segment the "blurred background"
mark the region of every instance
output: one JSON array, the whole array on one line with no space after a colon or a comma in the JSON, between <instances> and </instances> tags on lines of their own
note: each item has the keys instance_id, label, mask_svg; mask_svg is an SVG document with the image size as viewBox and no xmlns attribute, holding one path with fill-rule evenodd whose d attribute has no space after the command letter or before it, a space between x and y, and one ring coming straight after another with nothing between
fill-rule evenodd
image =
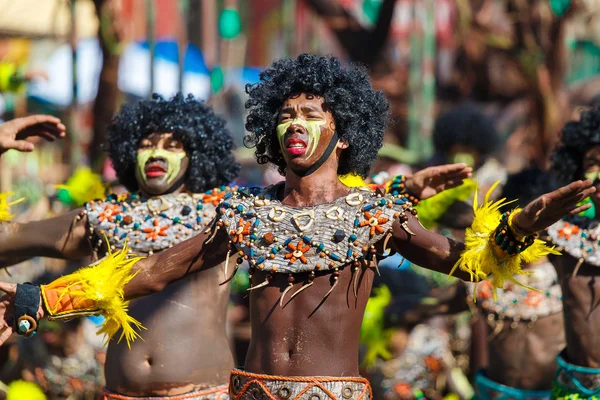
<instances>
[{"instance_id":1,"label":"blurred background","mask_svg":"<svg viewBox=\"0 0 600 400\"><path fill-rule=\"evenodd\" d=\"M393 110L383 147L373 173L396 174L435 164L458 161L471 164L483 186L533 165L545 171L562 124L600 101L600 0L69 0L0 0L0 117L4 120L36 113L49 113L60 117L68 128L66 140L41 144L30 154L9 151L0 161L0 191L10 191L27 200L14 208L20 222L44 218L66 211L70 205L58 196L55 185L65 182L79 166L88 166L110 182L116 180L104 150L107 123L122 104L149 97L153 91L167 97L181 91L208 101L226 119L237 143L237 157L244 166L238 184L263 185L281 180L276 171L256 164L251 150L243 148L245 85L258 81L260 71L277 59L303 53L330 54L367 66L374 86L384 91ZM45 351L36 350L42 359L35 367L28 366L18 345L0 347L0 380L7 385L19 378L37 382L51 398L94 398L95 385L101 385L102 347L93 336L94 319L78 323L49 325L44 333ZM0 273L2 279L43 281L73 267L57 260L36 260ZM241 358L248 335L247 315L241 295L231 311ZM89 368L63 362L69 346L87 343ZM465 336L456 335L457 357L468 352ZM72 371L84 368L90 376L74 378ZM49 373L39 366L52 363L57 371Z\"/></svg>"}]
</instances>

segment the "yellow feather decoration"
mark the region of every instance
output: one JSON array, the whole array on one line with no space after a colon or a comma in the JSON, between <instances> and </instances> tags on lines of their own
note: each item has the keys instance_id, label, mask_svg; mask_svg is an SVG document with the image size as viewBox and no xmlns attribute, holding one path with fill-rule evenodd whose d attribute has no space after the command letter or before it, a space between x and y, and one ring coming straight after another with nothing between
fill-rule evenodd
<instances>
[{"instance_id":1,"label":"yellow feather decoration","mask_svg":"<svg viewBox=\"0 0 600 400\"><path fill-rule=\"evenodd\" d=\"M10 207L21 202L25 200L25 198L21 198L17 200L12 202L8 202L8 197L14 193L8 192L4 192L0 194L0 222L7 221L11 221L14 216L10 212Z\"/></svg>"},{"instance_id":2,"label":"yellow feather decoration","mask_svg":"<svg viewBox=\"0 0 600 400\"><path fill-rule=\"evenodd\" d=\"M530 273L521 269L521 264L532 263L550 254L561 254L552 247L548 247L544 241L536 239L532 245L521 253L510 256L498 247L495 243L494 233L500 222L502 214L500 208L513 202L502 199L494 202L490 200L490 195L500 182L496 182L486 194L482 204L478 204L476 190L474 200L474 220L472 226L466 230L465 249L451 271L450 276L458 268L470 274L471 281L476 282L490 279L493 285L494 300L496 297L496 288L503 288L507 280L522 286L513 276L521 274L521 275ZM518 208L512 212L519 212Z\"/></svg>"},{"instance_id":3,"label":"yellow feather decoration","mask_svg":"<svg viewBox=\"0 0 600 400\"><path fill-rule=\"evenodd\" d=\"M62 189L67 191L74 206L79 207L92 200L104 198L106 193L107 185L103 183L102 179L99 175L94 173L88 167L81 167L76 170L74 174L70 177L64 185L56 185L56 189Z\"/></svg>"},{"instance_id":4,"label":"yellow feather decoration","mask_svg":"<svg viewBox=\"0 0 600 400\"><path fill-rule=\"evenodd\" d=\"M339 175L338 177L341 182L346 186L351 187L366 187L367 185L365 181L363 180L361 176L354 174L350 173L350 174L343 175Z\"/></svg>"},{"instance_id":5,"label":"yellow feather decoration","mask_svg":"<svg viewBox=\"0 0 600 400\"><path fill-rule=\"evenodd\" d=\"M51 315L50 319L56 319L71 318L78 315L101 314L106 318L97 334L105 334L107 343L121 328L120 342L124 337L129 345L141 335L133 328L145 329L142 324L127 313L129 302L124 299L124 286L134 278L139 271L132 272L133 267L142 257L127 258L129 249L126 244L123 249L116 252L111 252L104 258L92 266L82 268L71 274L62 277L42 287L42 295L47 308ZM73 303L93 303L92 307L61 311L56 309L61 306L61 300L68 295ZM56 289L60 293L55 308L51 310L46 297L46 291Z\"/></svg>"}]
</instances>

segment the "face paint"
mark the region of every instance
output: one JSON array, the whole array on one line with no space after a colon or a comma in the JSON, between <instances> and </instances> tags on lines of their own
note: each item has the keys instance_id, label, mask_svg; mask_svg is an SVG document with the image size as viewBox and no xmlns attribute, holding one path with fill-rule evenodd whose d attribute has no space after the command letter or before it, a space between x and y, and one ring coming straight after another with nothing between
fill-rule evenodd
<instances>
[{"instance_id":1,"label":"face paint","mask_svg":"<svg viewBox=\"0 0 600 400\"><path fill-rule=\"evenodd\" d=\"M319 121L307 121L302 119L297 118L291 121L279 124L276 129L281 149L283 150L285 146L284 141L285 134L288 128L293 124L302 126L306 129L309 139L309 141L306 153L306 159L310 158L316 149L321 135L321 128L326 122L325 120Z\"/></svg>"},{"instance_id":2,"label":"face paint","mask_svg":"<svg viewBox=\"0 0 600 400\"><path fill-rule=\"evenodd\" d=\"M600 179L600 171L596 171L592 172L589 172L584 174L585 178L590 180L593 182Z\"/></svg>"},{"instance_id":3,"label":"face paint","mask_svg":"<svg viewBox=\"0 0 600 400\"><path fill-rule=\"evenodd\" d=\"M451 159L451 163L463 163L467 165L469 167L474 167L475 163L475 158L472 154L468 153L457 153L453 155Z\"/></svg>"},{"instance_id":4,"label":"face paint","mask_svg":"<svg viewBox=\"0 0 600 400\"><path fill-rule=\"evenodd\" d=\"M147 177L145 171L146 164L150 158L162 158L166 160L168 166L165 178L166 182L170 184L179 174L181 167L181 160L185 158L187 154L183 151L179 152L174 152L161 149L146 149L138 152L137 160L140 176L147 182Z\"/></svg>"}]
</instances>

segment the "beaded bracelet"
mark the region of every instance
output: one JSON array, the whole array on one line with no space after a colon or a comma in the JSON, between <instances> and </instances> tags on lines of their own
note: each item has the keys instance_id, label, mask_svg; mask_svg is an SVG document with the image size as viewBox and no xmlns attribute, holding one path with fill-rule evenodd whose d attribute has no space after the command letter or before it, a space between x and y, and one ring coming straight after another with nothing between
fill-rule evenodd
<instances>
[{"instance_id":1,"label":"beaded bracelet","mask_svg":"<svg viewBox=\"0 0 600 400\"><path fill-rule=\"evenodd\" d=\"M509 221L510 221L511 212L506 212L502 214L501 221L494 234L495 242L500 248L510 255L518 254L522 252L532 245L537 235L524 236L523 240L518 240L517 237L510 227Z\"/></svg>"},{"instance_id":2,"label":"beaded bracelet","mask_svg":"<svg viewBox=\"0 0 600 400\"><path fill-rule=\"evenodd\" d=\"M403 197L412 203L412 205L416 205L420 204L419 198L413 193L408 190L405 185L406 177L405 175L396 175L392 180L390 186L390 193L394 195Z\"/></svg>"}]
</instances>

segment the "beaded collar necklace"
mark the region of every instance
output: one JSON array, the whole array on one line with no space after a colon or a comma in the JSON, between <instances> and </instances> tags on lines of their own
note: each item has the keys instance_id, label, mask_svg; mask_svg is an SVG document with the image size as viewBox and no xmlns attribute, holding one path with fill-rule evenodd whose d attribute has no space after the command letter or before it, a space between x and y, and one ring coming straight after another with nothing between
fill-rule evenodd
<instances>
[{"instance_id":1,"label":"beaded collar necklace","mask_svg":"<svg viewBox=\"0 0 600 400\"><path fill-rule=\"evenodd\" d=\"M573 257L579 259L576 269L577 270L584 262L596 266L600 266L600 228L599 221L580 216L569 217L557 222L548 228L548 234L556 245L561 247L560 250L564 251Z\"/></svg>"},{"instance_id":2,"label":"beaded collar necklace","mask_svg":"<svg viewBox=\"0 0 600 400\"><path fill-rule=\"evenodd\" d=\"M389 194L364 188L352 188L347 195L325 204L297 208L284 205L276 198L280 183L263 189L239 189L226 194L218 210L220 217L215 230L224 229L230 238L229 244L230 252L236 251L236 268L246 260L250 266L250 275L259 269L268 273L265 281L248 289L252 290L268 285L276 273L287 273L289 285L281 297L281 301L296 279L297 274L308 273L308 282L299 290L291 298L312 284L317 272L331 272L332 286L326 297L336 285L340 270L351 264L355 283L358 269L362 266L366 267L376 261L376 243L388 235L395 219L399 219L404 230L411 234L407 224L409 213L417 214L407 196L396 190Z\"/></svg>"},{"instance_id":3,"label":"beaded collar necklace","mask_svg":"<svg viewBox=\"0 0 600 400\"><path fill-rule=\"evenodd\" d=\"M549 261L528 270L531 274L525 275L518 275L514 277L522 286L509 282L504 289L497 290L497 301L493 299L493 289L489 280L477 284L477 304L487 317L488 322L498 331L502 329L505 320L514 330L519 322L526 322L531 327L538 319L561 312L563 308L562 293L554 267ZM473 300L475 284L468 285L470 305ZM530 290L524 287L532 287L538 290Z\"/></svg>"},{"instance_id":4,"label":"beaded collar necklace","mask_svg":"<svg viewBox=\"0 0 600 400\"><path fill-rule=\"evenodd\" d=\"M148 198L142 198L139 194L109 195L106 200L99 200L88 202L78 218L80 219L86 214L88 218L89 239L97 254L108 240L112 250L123 248L124 244L128 243L132 252L151 255L157 251L163 250L196 235L213 220L216 214L216 206L231 189L227 187L222 187L203 193L195 194L189 193L169 194Z\"/></svg>"}]
</instances>

